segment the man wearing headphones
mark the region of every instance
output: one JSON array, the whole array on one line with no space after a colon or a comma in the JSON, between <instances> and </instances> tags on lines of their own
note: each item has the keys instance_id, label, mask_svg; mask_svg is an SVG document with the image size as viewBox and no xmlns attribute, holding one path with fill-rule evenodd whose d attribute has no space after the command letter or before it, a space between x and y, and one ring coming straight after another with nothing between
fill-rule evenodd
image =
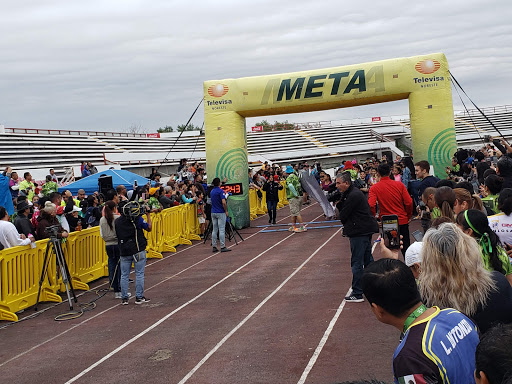
<instances>
[{"instance_id":1,"label":"man wearing headphones","mask_svg":"<svg viewBox=\"0 0 512 384\"><path fill-rule=\"evenodd\" d=\"M122 305L127 305L129 297L128 293L129 277L132 262L134 263L135 275L136 295L135 304L142 304L151 300L144 297L144 273L146 262L146 250L147 242L143 230L150 232L152 228L152 224L150 214L147 214L147 223L142 216L145 212L145 207L137 202L130 202L122 201L119 205L119 211L121 215L115 222L115 229L118 240L120 253L121 281L121 287Z\"/></svg>"}]
</instances>

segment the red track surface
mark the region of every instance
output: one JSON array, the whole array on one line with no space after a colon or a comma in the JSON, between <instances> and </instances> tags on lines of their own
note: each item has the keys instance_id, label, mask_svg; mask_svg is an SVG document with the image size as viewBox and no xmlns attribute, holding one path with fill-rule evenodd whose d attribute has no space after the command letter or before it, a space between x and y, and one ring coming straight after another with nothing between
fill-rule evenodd
<instances>
[{"instance_id":1,"label":"red track surface","mask_svg":"<svg viewBox=\"0 0 512 384\"><path fill-rule=\"evenodd\" d=\"M319 229L297 234L287 232L259 233L263 228L252 228L240 231L246 240L237 246L232 243L232 252L212 254L210 246L195 242L192 246L182 247L174 254L166 254L162 260L148 260L145 276L145 294L152 302L138 306L131 300L129 306L121 306L110 292L98 301L95 309L74 320L62 322L53 321L54 317L68 309L67 302L57 305L43 303L40 308L50 308L38 316L0 330L0 378L2 383L181 383L334 383L357 378L374 378L392 383L391 362L393 351L398 341L399 331L379 323L374 317L367 303L342 303L351 283L349 239L342 238L340 228ZM319 206L313 203L302 210L305 221L324 220ZM106 278L92 284L92 291L81 295L78 302L85 303L97 297L93 289L107 288ZM289 222L288 207L278 212L282 223ZM266 224L267 216L251 222L253 226ZM310 361L316 349L319 353L314 364ZM327 330L328 338L318 347ZM33 313L29 308L20 317Z\"/></svg>"}]
</instances>

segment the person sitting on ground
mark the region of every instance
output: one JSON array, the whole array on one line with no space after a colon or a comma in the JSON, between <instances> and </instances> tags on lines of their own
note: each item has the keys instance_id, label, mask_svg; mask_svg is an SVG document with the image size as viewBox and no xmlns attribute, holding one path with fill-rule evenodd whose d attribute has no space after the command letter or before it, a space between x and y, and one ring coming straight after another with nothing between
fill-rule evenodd
<instances>
[{"instance_id":1,"label":"person sitting on ground","mask_svg":"<svg viewBox=\"0 0 512 384\"><path fill-rule=\"evenodd\" d=\"M512 285L512 266L509 258L498 237L490 227L487 216L478 210L471 209L460 213L457 217L457 223L464 232L477 240L481 250L481 255L485 268L489 271L496 271L504 275Z\"/></svg>"},{"instance_id":2,"label":"person sitting on ground","mask_svg":"<svg viewBox=\"0 0 512 384\"><path fill-rule=\"evenodd\" d=\"M429 307L423 303L414 277L410 269L401 261L387 258L376 261L365 268L362 279L363 291L377 320L381 322L395 327L402 332L403 338L395 351L393 359L393 374L396 383L409 383L409 380L418 383L440 383L463 384L472 383L475 366L474 356L479 339L476 328L471 320L455 309L449 308ZM461 331L460 337L450 334L457 326Z\"/></svg>"},{"instance_id":3,"label":"person sitting on ground","mask_svg":"<svg viewBox=\"0 0 512 384\"><path fill-rule=\"evenodd\" d=\"M477 384L512 384L512 347L512 324L505 325L499 324L492 328L482 336L476 349L475 360L475 378Z\"/></svg>"},{"instance_id":4,"label":"person sitting on ground","mask_svg":"<svg viewBox=\"0 0 512 384\"><path fill-rule=\"evenodd\" d=\"M9 221L9 215L4 207L0 206L0 250L10 248L16 246L28 245L32 242L35 242L35 236L30 236L26 237L25 235L19 234L14 224Z\"/></svg>"},{"instance_id":5,"label":"person sitting on ground","mask_svg":"<svg viewBox=\"0 0 512 384\"><path fill-rule=\"evenodd\" d=\"M495 323L512 323L512 288L503 274L495 271L491 272L485 268L478 245L474 239L462 232L457 225L450 223L445 223L436 228L431 228L427 233L423 241L421 272L419 279L419 286L422 296L426 303L443 307L453 307L473 319L483 334Z\"/></svg>"},{"instance_id":6,"label":"person sitting on ground","mask_svg":"<svg viewBox=\"0 0 512 384\"><path fill-rule=\"evenodd\" d=\"M23 234L27 239L31 234L32 236L36 233L31 223L30 219L32 208L32 204L26 200L24 200L17 205L17 211L18 213L16 219L14 220L14 224L19 234Z\"/></svg>"},{"instance_id":7,"label":"person sitting on ground","mask_svg":"<svg viewBox=\"0 0 512 384\"><path fill-rule=\"evenodd\" d=\"M47 228L51 226L58 226L58 237L59 239L68 237L68 232L63 229L58 220L56 216L57 214L57 206L49 201L46 201L44 208L40 211L40 215L38 216L37 235L37 239L46 239L50 237L50 236L46 231Z\"/></svg>"}]
</instances>

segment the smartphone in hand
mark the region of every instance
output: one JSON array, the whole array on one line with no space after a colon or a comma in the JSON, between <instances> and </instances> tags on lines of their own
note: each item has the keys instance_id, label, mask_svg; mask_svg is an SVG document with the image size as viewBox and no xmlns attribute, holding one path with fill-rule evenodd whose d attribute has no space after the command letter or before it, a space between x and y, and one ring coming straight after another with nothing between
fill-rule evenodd
<instances>
[{"instance_id":1,"label":"smartphone in hand","mask_svg":"<svg viewBox=\"0 0 512 384\"><path fill-rule=\"evenodd\" d=\"M382 227L381 225L381 237L384 241L385 246L390 249L400 249L400 237L398 217L397 215L384 215L381 218Z\"/></svg>"}]
</instances>

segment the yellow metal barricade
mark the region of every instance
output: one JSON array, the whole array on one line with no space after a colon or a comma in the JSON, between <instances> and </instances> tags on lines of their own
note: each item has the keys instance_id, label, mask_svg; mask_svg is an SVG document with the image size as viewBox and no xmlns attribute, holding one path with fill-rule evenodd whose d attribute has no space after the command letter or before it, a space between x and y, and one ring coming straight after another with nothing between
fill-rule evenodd
<instances>
[{"instance_id":1,"label":"yellow metal barricade","mask_svg":"<svg viewBox=\"0 0 512 384\"><path fill-rule=\"evenodd\" d=\"M108 275L108 257L106 253L104 240L101 238L99 227L95 227L70 233L66 242L62 245L72 280L73 289L89 290L87 283ZM62 291L66 289L62 286Z\"/></svg>"},{"instance_id":2,"label":"yellow metal barricade","mask_svg":"<svg viewBox=\"0 0 512 384\"><path fill-rule=\"evenodd\" d=\"M286 196L286 183L285 181L281 181L281 185L283 186L283 189L278 191L279 201L277 207L278 209L284 207L284 206L289 204L289 203Z\"/></svg>"},{"instance_id":3,"label":"yellow metal barricade","mask_svg":"<svg viewBox=\"0 0 512 384\"><path fill-rule=\"evenodd\" d=\"M183 244L182 241L183 226L182 217L182 206L176 206L163 210L162 213L163 242L167 251L176 252L176 246ZM186 243L191 243L188 239Z\"/></svg>"},{"instance_id":4,"label":"yellow metal barricade","mask_svg":"<svg viewBox=\"0 0 512 384\"><path fill-rule=\"evenodd\" d=\"M249 195L250 215L250 219L253 220L257 218L258 204L259 204L257 195L256 190L252 189L249 189Z\"/></svg>"},{"instance_id":5,"label":"yellow metal barricade","mask_svg":"<svg viewBox=\"0 0 512 384\"><path fill-rule=\"evenodd\" d=\"M31 248L30 245L14 247L0 251L0 320L17 321L19 317L14 313L29 307L35 305L39 288L39 282L43 268L43 265L47 242L46 240L36 242L36 248ZM41 287L41 294L39 299L41 302L46 301L61 302L62 300L60 296L56 294L59 284L56 277L56 257L52 254L48 262L47 269L47 273Z\"/></svg>"},{"instance_id":6,"label":"yellow metal barricade","mask_svg":"<svg viewBox=\"0 0 512 384\"><path fill-rule=\"evenodd\" d=\"M182 214L183 220L183 238L187 240L201 240L199 233L199 223L197 215L197 205L194 203L190 203L182 206L183 208L183 216Z\"/></svg>"},{"instance_id":7,"label":"yellow metal barricade","mask_svg":"<svg viewBox=\"0 0 512 384\"><path fill-rule=\"evenodd\" d=\"M150 213L151 216L152 226L151 232L144 231L144 234L147 240L146 253L146 258L161 258L163 257L160 250L163 242L163 230L162 215L159 213ZM147 217L143 218L147 221Z\"/></svg>"},{"instance_id":8,"label":"yellow metal barricade","mask_svg":"<svg viewBox=\"0 0 512 384\"><path fill-rule=\"evenodd\" d=\"M262 190L261 191L262 197L260 200L258 197L258 208L257 213L260 215L266 214L268 209L267 210L266 197L266 192Z\"/></svg>"}]
</instances>

